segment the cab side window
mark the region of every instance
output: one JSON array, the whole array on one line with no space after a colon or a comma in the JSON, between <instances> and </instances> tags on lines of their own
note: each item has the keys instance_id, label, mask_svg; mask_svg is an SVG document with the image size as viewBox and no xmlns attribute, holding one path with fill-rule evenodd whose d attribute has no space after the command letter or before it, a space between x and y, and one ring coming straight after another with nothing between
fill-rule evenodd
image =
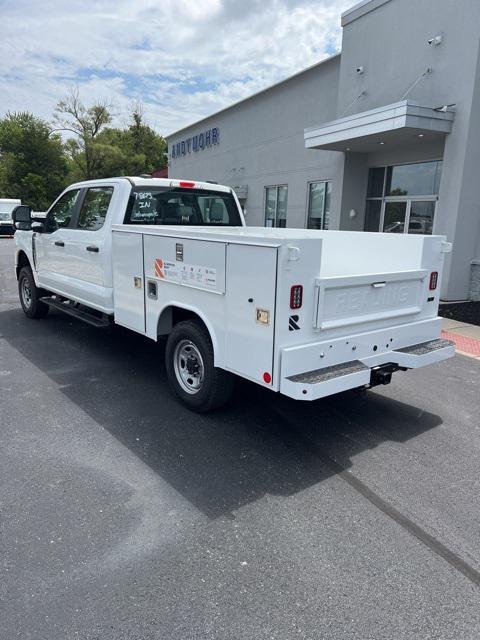
<instances>
[{"instance_id":1,"label":"cab side window","mask_svg":"<svg viewBox=\"0 0 480 640\"><path fill-rule=\"evenodd\" d=\"M78 198L80 191L78 188L67 192L58 200L48 212L48 224L50 232L60 228L68 227L70 223Z\"/></svg>"},{"instance_id":2,"label":"cab side window","mask_svg":"<svg viewBox=\"0 0 480 640\"><path fill-rule=\"evenodd\" d=\"M113 187L94 187L87 190L79 215L77 227L81 229L93 231L99 230L104 224L110 202L113 192Z\"/></svg>"}]
</instances>

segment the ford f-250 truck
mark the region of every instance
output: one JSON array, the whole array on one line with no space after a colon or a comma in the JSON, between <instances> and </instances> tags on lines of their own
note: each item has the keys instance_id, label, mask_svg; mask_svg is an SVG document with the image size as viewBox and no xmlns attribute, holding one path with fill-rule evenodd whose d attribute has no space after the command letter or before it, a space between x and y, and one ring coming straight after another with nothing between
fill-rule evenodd
<instances>
[{"instance_id":1,"label":"ford f-250 truck","mask_svg":"<svg viewBox=\"0 0 480 640\"><path fill-rule=\"evenodd\" d=\"M89 181L69 186L44 215L34 214L23 205L13 213L16 226L16 268L21 304L28 318L43 318L51 307L102 328L113 322L155 340L168 335L165 352L166 368L170 385L182 402L192 410L205 411L223 404L230 395L235 374L298 400L313 400L352 388L366 388L390 382L393 371L417 368L453 356L453 343L440 339L439 288L444 255L452 247L442 236L434 236L246 227L238 199L231 188L210 183L139 177Z\"/></svg>"}]
</instances>

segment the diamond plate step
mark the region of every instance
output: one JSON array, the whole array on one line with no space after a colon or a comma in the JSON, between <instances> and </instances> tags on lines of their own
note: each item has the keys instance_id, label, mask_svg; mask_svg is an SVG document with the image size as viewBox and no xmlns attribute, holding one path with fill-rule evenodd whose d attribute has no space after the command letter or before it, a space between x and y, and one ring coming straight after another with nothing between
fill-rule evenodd
<instances>
[{"instance_id":1,"label":"diamond plate step","mask_svg":"<svg viewBox=\"0 0 480 640\"><path fill-rule=\"evenodd\" d=\"M403 353L419 356L427 354L447 347L454 346L454 343L451 341L443 339L438 339L410 346L395 350L394 352Z\"/></svg>"},{"instance_id":2,"label":"diamond plate step","mask_svg":"<svg viewBox=\"0 0 480 640\"><path fill-rule=\"evenodd\" d=\"M298 374L288 377L287 380L297 383L306 384L316 384L324 382L348 375L364 371L368 371L369 367L357 360L319 369L300 374Z\"/></svg>"}]
</instances>

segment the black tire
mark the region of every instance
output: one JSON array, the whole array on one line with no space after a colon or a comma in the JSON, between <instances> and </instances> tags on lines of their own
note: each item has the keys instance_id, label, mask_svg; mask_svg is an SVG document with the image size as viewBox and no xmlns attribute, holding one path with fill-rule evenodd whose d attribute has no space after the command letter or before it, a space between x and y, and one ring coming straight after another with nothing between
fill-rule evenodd
<instances>
[{"instance_id":1,"label":"black tire","mask_svg":"<svg viewBox=\"0 0 480 640\"><path fill-rule=\"evenodd\" d=\"M44 290L37 287L30 267L23 267L20 271L18 279L18 284L19 296L22 308L27 317L34 319L40 319L46 317L50 307L39 299L47 293Z\"/></svg>"},{"instance_id":2,"label":"black tire","mask_svg":"<svg viewBox=\"0 0 480 640\"><path fill-rule=\"evenodd\" d=\"M234 379L232 375L225 371L214 366L214 359L213 348L209 334L204 325L200 321L189 320L178 323L174 326L168 338L165 351L165 360L167 375L170 387L185 406L193 411L201 413L215 409L226 403L233 393ZM186 362L186 366L181 366L181 361ZM194 388L197 383L199 388Z\"/></svg>"}]
</instances>

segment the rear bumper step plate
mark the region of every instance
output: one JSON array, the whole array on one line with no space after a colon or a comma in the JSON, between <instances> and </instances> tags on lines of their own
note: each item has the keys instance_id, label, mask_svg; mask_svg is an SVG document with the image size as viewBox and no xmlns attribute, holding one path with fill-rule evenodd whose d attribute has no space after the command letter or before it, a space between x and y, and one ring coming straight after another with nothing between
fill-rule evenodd
<instances>
[{"instance_id":1,"label":"rear bumper step plate","mask_svg":"<svg viewBox=\"0 0 480 640\"><path fill-rule=\"evenodd\" d=\"M322 383L347 375L365 371L370 372L370 368L357 360L328 367L327 367L304 373L291 376L287 378L291 382L309 385Z\"/></svg>"},{"instance_id":2,"label":"rear bumper step plate","mask_svg":"<svg viewBox=\"0 0 480 640\"><path fill-rule=\"evenodd\" d=\"M324 397L350 389L364 386L370 384L371 370L369 367L357 360L328 367L290 376L283 379L281 383L281 392L296 399L308 400L312 400Z\"/></svg>"},{"instance_id":3,"label":"rear bumper step plate","mask_svg":"<svg viewBox=\"0 0 480 640\"><path fill-rule=\"evenodd\" d=\"M437 339L409 346L396 350L391 353L391 359L401 366L409 368L416 368L434 363L455 356L455 344L449 340L441 339Z\"/></svg>"},{"instance_id":4,"label":"rear bumper step plate","mask_svg":"<svg viewBox=\"0 0 480 640\"><path fill-rule=\"evenodd\" d=\"M384 354L389 359L386 363L372 367L358 360L350 361L335 365L288 376L281 380L280 391L290 397L303 400L313 400L358 387L370 387L379 383L386 384L393 372L401 368L417 368L441 361L451 357L456 353L454 343L441 339L436 339L395 350ZM384 371L381 376L378 371Z\"/></svg>"},{"instance_id":5,"label":"rear bumper step plate","mask_svg":"<svg viewBox=\"0 0 480 640\"><path fill-rule=\"evenodd\" d=\"M405 353L420 356L427 354L434 351L448 347L454 346L454 343L451 341L443 339L437 339L399 349L395 352L401 353Z\"/></svg>"}]
</instances>

